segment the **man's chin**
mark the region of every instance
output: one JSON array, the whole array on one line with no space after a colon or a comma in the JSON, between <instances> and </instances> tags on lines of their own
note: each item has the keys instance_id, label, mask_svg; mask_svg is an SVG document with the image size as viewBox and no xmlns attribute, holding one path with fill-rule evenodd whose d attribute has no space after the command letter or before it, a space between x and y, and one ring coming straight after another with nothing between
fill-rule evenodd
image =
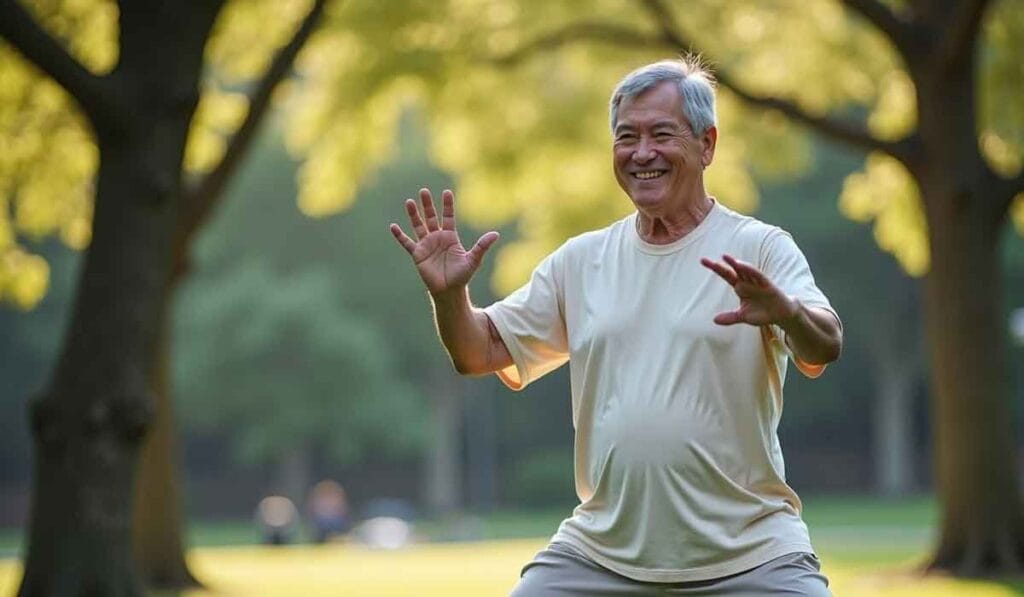
<instances>
[{"instance_id":1,"label":"man's chin","mask_svg":"<svg viewBox=\"0 0 1024 597\"><path fill-rule=\"evenodd\" d=\"M638 192L630 195L631 200L638 209L643 208L655 208L663 204L663 193Z\"/></svg>"}]
</instances>

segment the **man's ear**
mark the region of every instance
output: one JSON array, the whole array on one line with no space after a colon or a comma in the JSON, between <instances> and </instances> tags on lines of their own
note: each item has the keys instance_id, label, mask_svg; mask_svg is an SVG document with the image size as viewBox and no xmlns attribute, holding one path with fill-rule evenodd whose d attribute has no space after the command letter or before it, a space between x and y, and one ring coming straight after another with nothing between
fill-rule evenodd
<instances>
[{"instance_id":1,"label":"man's ear","mask_svg":"<svg viewBox=\"0 0 1024 597\"><path fill-rule=\"evenodd\" d=\"M717 127L711 126L706 130L701 139L702 145L702 151L701 162L703 168L707 168L712 162L714 157L717 139Z\"/></svg>"}]
</instances>

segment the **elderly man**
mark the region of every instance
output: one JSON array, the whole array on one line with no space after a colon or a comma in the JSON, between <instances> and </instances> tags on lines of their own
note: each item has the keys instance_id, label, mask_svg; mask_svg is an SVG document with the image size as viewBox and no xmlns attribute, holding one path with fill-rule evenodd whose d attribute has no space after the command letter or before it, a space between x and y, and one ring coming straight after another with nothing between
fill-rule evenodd
<instances>
[{"instance_id":1,"label":"elderly man","mask_svg":"<svg viewBox=\"0 0 1024 597\"><path fill-rule=\"evenodd\" d=\"M498 233L488 232L467 252L456 234L453 193L444 191L439 219L428 190L421 190L422 216L413 199L405 203L417 241L392 224L391 232L412 257L433 300L440 337L460 374L495 373L515 391L569 360L575 441L575 482L580 503L558 529L549 546L526 565L513 595L830 595L801 516L801 501L785 481L783 457L776 433L783 404L782 387L789 355L804 374L814 378L841 353L842 323L814 281L804 257L786 231L729 210L705 191L703 172L713 161L717 138L713 78L696 60L690 58L648 64L625 77L611 96L614 176L637 210L609 227L570 239L538 266L527 285L484 310L473 307L466 286Z\"/></svg>"}]
</instances>

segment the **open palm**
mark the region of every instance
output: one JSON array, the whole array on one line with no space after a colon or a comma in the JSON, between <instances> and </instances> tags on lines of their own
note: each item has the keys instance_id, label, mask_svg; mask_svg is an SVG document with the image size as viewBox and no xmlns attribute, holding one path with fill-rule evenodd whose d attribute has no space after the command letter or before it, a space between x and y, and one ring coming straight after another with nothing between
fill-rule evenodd
<instances>
[{"instance_id":1,"label":"open palm","mask_svg":"<svg viewBox=\"0 0 1024 597\"><path fill-rule=\"evenodd\" d=\"M405 205L417 241L407 236L398 224L392 223L390 227L391 233L412 258L424 283L431 294L438 295L465 287L481 264L484 254L499 237L497 232L486 232L468 251L463 245L456 230L453 193L446 189L442 194L442 212L440 220L435 210L431 194L428 189L420 189L420 198L423 212L422 217L415 201L409 198Z\"/></svg>"},{"instance_id":2,"label":"open palm","mask_svg":"<svg viewBox=\"0 0 1024 597\"><path fill-rule=\"evenodd\" d=\"M741 323L757 325L779 324L794 316L798 309L797 303L778 288L760 271L751 265L735 259L728 255L723 256L724 264L706 258L701 260L702 265L713 271L733 287L734 291L740 300L740 307L733 311L724 312L715 316L714 322L721 325L730 325Z\"/></svg>"}]
</instances>

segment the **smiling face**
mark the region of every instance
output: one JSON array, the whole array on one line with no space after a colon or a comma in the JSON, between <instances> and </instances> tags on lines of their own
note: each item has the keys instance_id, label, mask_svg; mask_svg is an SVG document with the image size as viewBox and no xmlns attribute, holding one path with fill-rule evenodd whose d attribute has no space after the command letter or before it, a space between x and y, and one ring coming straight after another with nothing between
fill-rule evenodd
<instances>
[{"instance_id":1,"label":"smiling face","mask_svg":"<svg viewBox=\"0 0 1024 597\"><path fill-rule=\"evenodd\" d=\"M713 159L717 130L711 126L700 138L694 134L683 113L681 94L673 81L665 81L632 98L624 100L619 107L617 123L615 127L613 151L615 175L619 184L640 211L653 215L669 214L703 198L703 170Z\"/></svg>"}]
</instances>

